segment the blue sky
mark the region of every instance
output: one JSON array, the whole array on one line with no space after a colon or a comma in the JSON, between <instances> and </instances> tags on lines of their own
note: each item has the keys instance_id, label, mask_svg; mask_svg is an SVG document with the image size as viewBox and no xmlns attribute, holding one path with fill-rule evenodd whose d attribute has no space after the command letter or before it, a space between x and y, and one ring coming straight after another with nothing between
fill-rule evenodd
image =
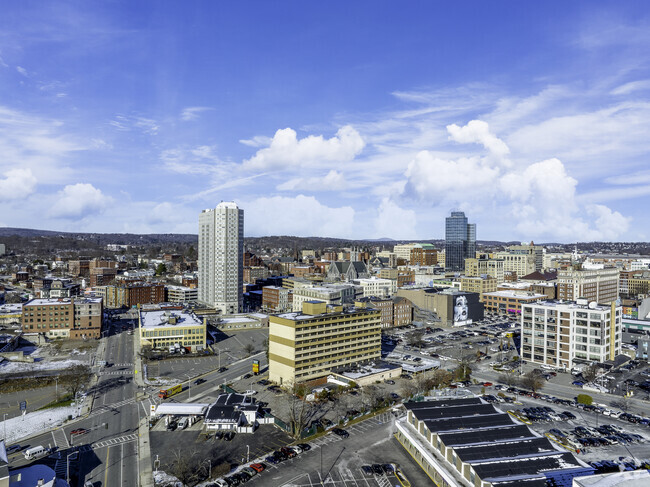
<instances>
[{"instance_id":1,"label":"blue sky","mask_svg":"<svg viewBox=\"0 0 650 487\"><path fill-rule=\"evenodd\" d=\"M445 217L452 208L461 208L477 226L478 239L530 241L650 240L648 209L650 200L650 5L646 2L485 1L449 2L274 2L268 1L0 2L0 225L68 231L196 233L199 210L233 199L245 210L246 234L412 239L442 238Z\"/></svg>"}]
</instances>

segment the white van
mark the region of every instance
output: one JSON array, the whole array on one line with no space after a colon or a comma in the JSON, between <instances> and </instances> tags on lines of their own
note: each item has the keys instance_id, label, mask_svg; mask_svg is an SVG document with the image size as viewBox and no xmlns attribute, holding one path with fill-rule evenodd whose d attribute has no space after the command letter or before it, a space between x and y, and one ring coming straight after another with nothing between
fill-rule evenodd
<instances>
[{"instance_id":1,"label":"white van","mask_svg":"<svg viewBox=\"0 0 650 487\"><path fill-rule=\"evenodd\" d=\"M32 459L38 458L46 455L49 453L49 449L42 446L36 446L25 450L24 455L25 459L29 460Z\"/></svg>"},{"instance_id":2,"label":"white van","mask_svg":"<svg viewBox=\"0 0 650 487\"><path fill-rule=\"evenodd\" d=\"M180 419L178 423L178 429L181 430L185 429L188 425L189 423L189 419L188 417L184 417Z\"/></svg>"}]
</instances>

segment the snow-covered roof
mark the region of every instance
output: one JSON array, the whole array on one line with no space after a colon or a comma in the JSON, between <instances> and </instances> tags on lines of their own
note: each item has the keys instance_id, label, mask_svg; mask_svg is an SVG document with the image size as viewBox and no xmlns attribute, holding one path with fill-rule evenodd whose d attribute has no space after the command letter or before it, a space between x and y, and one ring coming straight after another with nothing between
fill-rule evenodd
<instances>
[{"instance_id":1,"label":"snow-covered roof","mask_svg":"<svg viewBox=\"0 0 650 487\"><path fill-rule=\"evenodd\" d=\"M204 323L194 314L181 311L157 310L159 311L141 311L140 315L141 319L141 326L145 328L164 327L193 326L200 326ZM170 318L176 318L176 323L172 324L168 323Z\"/></svg>"},{"instance_id":2,"label":"snow-covered roof","mask_svg":"<svg viewBox=\"0 0 650 487\"><path fill-rule=\"evenodd\" d=\"M204 415L207 407L211 404L207 403L161 403L156 408L155 414L158 416L167 415Z\"/></svg>"}]
</instances>

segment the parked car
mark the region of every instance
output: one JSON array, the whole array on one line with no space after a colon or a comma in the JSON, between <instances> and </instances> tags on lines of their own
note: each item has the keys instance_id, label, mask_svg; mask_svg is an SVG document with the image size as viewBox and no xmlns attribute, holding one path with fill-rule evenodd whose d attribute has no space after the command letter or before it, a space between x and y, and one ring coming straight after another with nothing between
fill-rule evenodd
<instances>
[{"instance_id":1,"label":"parked car","mask_svg":"<svg viewBox=\"0 0 650 487\"><path fill-rule=\"evenodd\" d=\"M298 446L304 451L309 451L311 448L312 447L308 444L304 443L301 443L296 446Z\"/></svg>"},{"instance_id":2,"label":"parked car","mask_svg":"<svg viewBox=\"0 0 650 487\"><path fill-rule=\"evenodd\" d=\"M343 438L347 438L349 437L349 433L347 431L340 428L333 428L332 431L335 434Z\"/></svg>"}]
</instances>

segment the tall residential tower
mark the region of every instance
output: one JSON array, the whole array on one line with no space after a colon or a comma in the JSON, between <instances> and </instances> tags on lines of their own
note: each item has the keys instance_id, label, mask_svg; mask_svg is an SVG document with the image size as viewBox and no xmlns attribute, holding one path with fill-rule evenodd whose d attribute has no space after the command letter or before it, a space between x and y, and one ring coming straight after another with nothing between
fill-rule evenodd
<instances>
[{"instance_id":1,"label":"tall residential tower","mask_svg":"<svg viewBox=\"0 0 650 487\"><path fill-rule=\"evenodd\" d=\"M244 212L233 202L221 202L216 208L203 210L199 216L199 246L198 251L199 287L199 301L220 310L224 314L231 314L240 312L242 305L243 260Z\"/></svg>"},{"instance_id":2,"label":"tall residential tower","mask_svg":"<svg viewBox=\"0 0 650 487\"><path fill-rule=\"evenodd\" d=\"M452 211L451 216L446 218L445 245L445 270L455 272L463 272L465 268L465 258L476 258L476 224L469 224L464 212L460 211Z\"/></svg>"}]
</instances>

